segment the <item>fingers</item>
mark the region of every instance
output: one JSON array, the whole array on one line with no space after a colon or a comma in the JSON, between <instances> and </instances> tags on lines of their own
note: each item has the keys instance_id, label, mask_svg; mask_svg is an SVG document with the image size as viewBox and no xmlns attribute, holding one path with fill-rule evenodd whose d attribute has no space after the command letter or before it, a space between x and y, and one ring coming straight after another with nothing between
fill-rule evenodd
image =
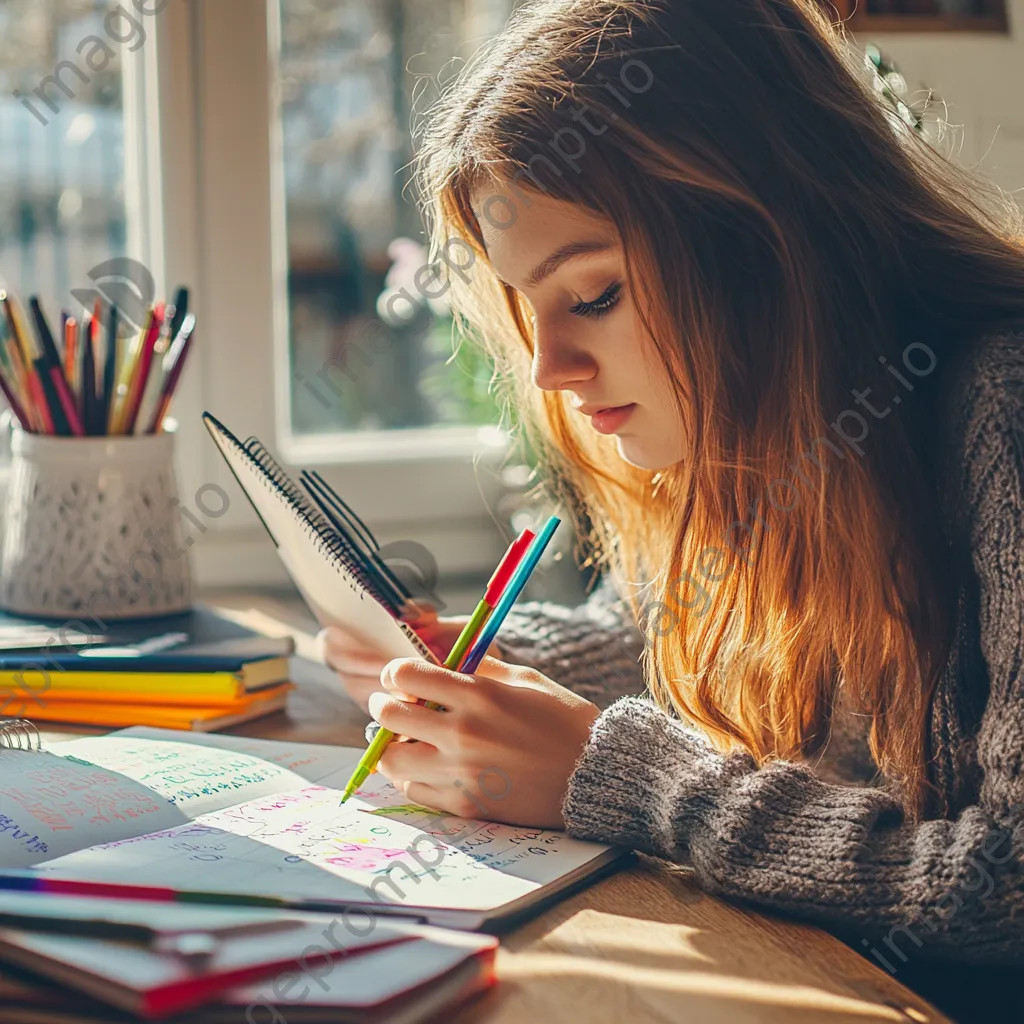
<instances>
[{"instance_id":1,"label":"fingers","mask_svg":"<svg viewBox=\"0 0 1024 1024\"><path fill-rule=\"evenodd\" d=\"M433 786L419 782L413 782L406 780L401 780L400 788L410 803L420 805L441 813L447 810L443 794Z\"/></svg>"},{"instance_id":2,"label":"fingers","mask_svg":"<svg viewBox=\"0 0 1024 1024\"><path fill-rule=\"evenodd\" d=\"M431 709L422 705L398 699L393 695L377 691L371 694L368 700L368 709L370 714L380 725L401 736L421 741L436 747L443 743L450 729L450 721L444 721L448 716L446 712Z\"/></svg>"},{"instance_id":3,"label":"fingers","mask_svg":"<svg viewBox=\"0 0 1024 1024\"><path fill-rule=\"evenodd\" d=\"M377 768L409 801L438 811L472 818L479 814L479 809L471 805L458 788L458 780L453 784L450 773L436 749L426 744L396 744L392 743L380 760Z\"/></svg>"},{"instance_id":4,"label":"fingers","mask_svg":"<svg viewBox=\"0 0 1024 1024\"><path fill-rule=\"evenodd\" d=\"M438 749L429 743L401 743L391 742L378 760L378 770L398 788L402 788L399 783L405 780L414 779L421 783L432 784L432 779L440 782Z\"/></svg>"},{"instance_id":5,"label":"fingers","mask_svg":"<svg viewBox=\"0 0 1024 1024\"><path fill-rule=\"evenodd\" d=\"M380 676L383 688L393 693L400 691L415 698L431 701L452 709L462 706L476 684L473 678L427 662L419 658L399 658L388 662Z\"/></svg>"},{"instance_id":6,"label":"fingers","mask_svg":"<svg viewBox=\"0 0 1024 1024\"><path fill-rule=\"evenodd\" d=\"M386 657L368 648L366 644L358 640L345 630L337 627L328 627L317 634L317 645L324 662L336 672L351 675L367 675L378 676Z\"/></svg>"},{"instance_id":7,"label":"fingers","mask_svg":"<svg viewBox=\"0 0 1024 1024\"><path fill-rule=\"evenodd\" d=\"M396 744L392 743L381 759L377 768L411 803L419 804L441 812L469 819L479 819L485 810L479 799L473 796L473 790L456 777L435 748L425 744Z\"/></svg>"},{"instance_id":8,"label":"fingers","mask_svg":"<svg viewBox=\"0 0 1024 1024\"><path fill-rule=\"evenodd\" d=\"M488 653L480 662L473 674L504 683L513 683L523 676L523 667L512 665ZM495 649L493 644L489 651Z\"/></svg>"}]
</instances>

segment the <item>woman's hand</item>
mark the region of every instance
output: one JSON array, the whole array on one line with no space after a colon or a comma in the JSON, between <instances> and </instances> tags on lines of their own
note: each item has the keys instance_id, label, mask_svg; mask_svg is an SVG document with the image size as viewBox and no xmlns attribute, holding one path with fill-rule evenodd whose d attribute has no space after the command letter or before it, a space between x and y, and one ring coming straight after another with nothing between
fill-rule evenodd
<instances>
[{"instance_id":1,"label":"woman's hand","mask_svg":"<svg viewBox=\"0 0 1024 1024\"><path fill-rule=\"evenodd\" d=\"M413 802L458 815L541 827L564 828L561 807L569 779L600 710L595 705L532 669L485 657L474 675L462 674L412 658L390 660L380 678L385 692L374 692L369 699L370 713L381 725L416 742L391 743L379 763L379 770ZM436 702L448 710L436 711L412 702L416 697Z\"/></svg>"},{"instance_id":2,"label":"woman's hand","mask_svg":"<svg viewBox=\"0 0 1024 1024\"><path fill-rule=\"evenodd\" d=\"M390 659L341 625L323 629L316 638L324 662L337 673L348 695L366 711L369 694L380 689L381 672ZM440 661L445 659L467 622L469 617L440 617L432 609L416 618L405 618L406 623L413 628ZM501 657L498 645L494 642L487 650L490 655Z\"/></svg>"}]
</instances>

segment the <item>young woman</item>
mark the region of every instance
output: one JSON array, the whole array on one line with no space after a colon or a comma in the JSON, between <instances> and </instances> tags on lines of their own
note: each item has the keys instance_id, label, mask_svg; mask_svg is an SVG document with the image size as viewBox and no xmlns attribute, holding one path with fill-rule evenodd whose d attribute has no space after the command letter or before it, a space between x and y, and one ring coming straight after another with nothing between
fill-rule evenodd
<instances>
[{"instance_id":1,"label":"young woman","mask_svg":"<svg viewBox=\"0 0 1024 1024\"><path fill-rule=\"evenodd\" d=\"M950 164L882 97L813 0L550 0L527 4L430 110L417 167L454 311L487 345L555 492L571 510L584 511L603 586L578 610L527 602L510 617L491 656L470 676L405 658L387 663L340 630L325 636L328 658L377 721L408 739L388 749L380 770L413 801L459 814L555 828L692 865L707 889L791 912L849 934L888 969L927 956L1012 964L1024 959L1024 229L1012 203ZM420 620L422 633L443 655L463 620ZM443 713L409 702L412 697L440 702Z\"/></svg>"}]
</instances>

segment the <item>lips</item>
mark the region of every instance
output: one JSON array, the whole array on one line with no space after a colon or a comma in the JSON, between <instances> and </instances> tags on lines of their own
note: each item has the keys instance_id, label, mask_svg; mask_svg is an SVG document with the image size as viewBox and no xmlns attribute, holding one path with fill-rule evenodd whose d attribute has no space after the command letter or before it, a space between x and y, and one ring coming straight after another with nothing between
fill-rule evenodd
<instances>
[{"instance_id":1,"label":"lips","mask_svg":"<svg viewBox=\"0 0 1024 1024\"><path fill-rule=\"evenodd\" d=\"M606 407L589 414L594 429L603 434L613 434L622 427L636 409L636 404L632 403L627 405L615 407ZM586 407L580 410L584 411Z\"/></svg>"}]
</instances>

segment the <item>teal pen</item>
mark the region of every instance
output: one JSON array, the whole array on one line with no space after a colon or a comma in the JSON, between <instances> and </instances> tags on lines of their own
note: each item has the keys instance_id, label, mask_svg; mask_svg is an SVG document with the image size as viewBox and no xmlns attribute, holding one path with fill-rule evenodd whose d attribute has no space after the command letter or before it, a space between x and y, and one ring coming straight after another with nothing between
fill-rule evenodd
<instances>
[{"instance_id":1,"label":"teal pen","mask_svg":"<svg viewBox=\"0 0 1024 1024\"><path fill-rule=\"evenodd\" d=\"M485 655L512 606L525 586L545 549L561 521L558 517L551 516L534 540L524 556L522 561L484 625L480 633L459 670L462 673L472 674Z\"/></svg>"}]
</instances>

